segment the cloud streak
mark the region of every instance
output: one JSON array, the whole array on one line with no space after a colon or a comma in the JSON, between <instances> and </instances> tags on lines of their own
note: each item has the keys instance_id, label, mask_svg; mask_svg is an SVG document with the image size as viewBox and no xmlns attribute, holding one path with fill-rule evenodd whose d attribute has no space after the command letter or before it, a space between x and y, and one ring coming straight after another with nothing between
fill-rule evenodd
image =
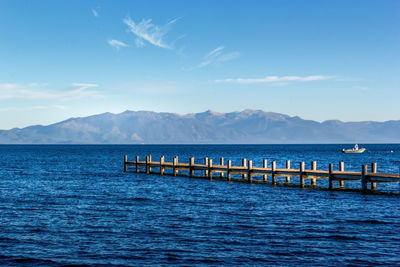
<instances>
[{"instance_id":1,"label":"cloud streak","mask_svg":"<svg viewBox=\"0 0 400 267\"><path fill-rule=\"evenodd\" d=\"M122 47L127 47L129 46L125 43L121 41L113 39L109 40L108 39L108 44L112 47L113 47L117 50L118 50Z\"/></svg>"},{"instance_id":2,"label":"cloud streak","mask_svg":"<svg viewBox=\"0 0 400 267\"><path fill-rule=\"evenodd\" d=\"M99 15L98 10L97 12L98 7L96 8L92 8L91 10L94 17L98 17Z\"/></svg>"},{"instance_id":3,"label":"cloud streak","mask_svg":"<svg viewBox=\"0 0 400 267\"><path fill-rule=\"evenodd\" d=\"M303 82L316 81L327 80L332 78L331 76L313 75L311 76L303 76L305 77L297 76L269 76L262 78L231 78L227 79L215 80L216 83L227 83L248 84L273 83L282 82Z\"/></svg>"},{"instance_id":4,"label":"cloud streak","mask_svg":"<svg viewBox=\"0 0 400 267\"><path fill-rule=\"evenodd\" d=\"M203 61L197 66L200 68L204 67L217 62L223 62L227 61L232 60L239 57L241 53L234 51L236 52L224 53L225 46L220 46L205 54Z\"/></svg>"},{"instance_id":5,"label":"cloud streak","mask_svg":"<svg viewBox=\"0 0 400 267\"><path fill-rule=\"evenodd\" d=\"M23 111L27 111L46 110L64 110L68 108L66 106L58 105L50 105L44 106L44 105L42 106L29 106L25 107L17 106L1 107L0 110L0 112L8 112Z\"/></svg>"},{"instance_id":6,"label":"cloud streak","mask_svg":"<svg viewBox=\"0 0 400 267\"><path fill-rule=\"evenodd\" d=\"M171 30L172 25L177 22L180 18L173 19L166 24L162 26L158 26L153 24L151 19L142 19L142 22L137 23L129 17L126 17L123 21L128 27L129 31L137 37L135 42L138 47L141 47L145 45L145 41L157 47L168 49L172 49L172 47L166 43L166 37L167 33Z\"/></svg>"},{"instance_id":7,"label":"cloud streak","mask_svg":"<svg viewBox=\"0 0 400 267\"><path fill-rule=\"evenodd\" d=\"M70 86L74 88L67 91L58 91L44 90L37 87L41 86L34 84L29 85L9 84L0 84L0 100L11 99L43 100L68 100L85 98L90 97L94 98L103 97L98 91L94 90L87 90L98 86L97 84L87 83L74 83Z\"/></svg>"}]
</instances>

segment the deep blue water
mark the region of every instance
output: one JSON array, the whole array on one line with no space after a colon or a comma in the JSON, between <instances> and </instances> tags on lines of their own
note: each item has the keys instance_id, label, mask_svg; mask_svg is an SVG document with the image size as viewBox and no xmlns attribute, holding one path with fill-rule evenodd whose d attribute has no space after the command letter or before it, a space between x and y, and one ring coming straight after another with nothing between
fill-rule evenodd
<instances>
[{"instance_id":1,"label":"deep blue water","mask_svg":"<svg viewBox=\"0 0 400 267\"><path fill-rule=\"evenodd\" d=\"M362 145L368 149L364 154L354 155L339 153L343 145L274 145L128 146L14 146L2 145L0 152L0 265L63 265L76 264L99 265L296 265L325 265L329 266L346 265L400 265L400 197L391 195L364 195L359 192L347 192L218 181L180 177L138 174L133 170L123 173L123 155L133 160L136 155L144 156L151 153L154 160L163 154L169 162L173 156L179 155L179 161L187 161L192 155L200 160L206 156L217 162L220 156L232 160L234 165L239 165L242 157L253 160L253 166L261 166L262 159L277 160L277 168L284 167L285 159L290 159L293 166L298 167L298 161L305 161L307 169L311 160L317 160L319 169L327 169L330 162L336 164L341 160L345 161L345 170L360 171L361 165L377 162L379 172L399 173L400 161L400 145ZM378 185L378 190L400 192L399 184ZM349 183L349 187L360 187L357 183Z\"/></svg>"}]
</instances>

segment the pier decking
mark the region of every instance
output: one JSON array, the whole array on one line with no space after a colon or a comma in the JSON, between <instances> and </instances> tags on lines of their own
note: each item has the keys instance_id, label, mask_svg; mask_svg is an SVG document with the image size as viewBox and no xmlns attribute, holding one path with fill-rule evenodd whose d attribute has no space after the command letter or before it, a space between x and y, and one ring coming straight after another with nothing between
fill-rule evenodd
<instances>
[{"instance_id":1,"label":"pier decking","mask_svg":"<svg viewBox=\"0 0 400 267\"><path fill-rule=\"evenodd\" d=\"M317 162L312 160L310 169L305 169L305 162L300 162L299 168L292 168L290 160L286 160L286 168L276 168L276 161L272 161L270 167L268 167L267 160L263 160L262 167L253 167L253 160L242 159L242 166L232 166L232 161L228 160L225 165L224 158L220 158L219 164L213 164L213 160L208 158L204 158L204 164L196 164L193 157L186 163L182 163L178 162L178 156L174 157L172 162L166 162L164 156L160 157L159 161L152 161L151 155L147 155L144 161L140 161L137 155L134 161L128 161L127 155L124 158L124 171L126 172L129 166L134 166L137 173L144 172L148 174L155 173L162 175L183 176L232 181L245 181L251 183L267 183L270 175L270 184L277 185L277 179L285 178L285 183L290 184L292 176L299 179L299 187L304 188L307 186L316 187L318 179L328 179L329 183L329 189L334 189L334 182L339 182L339 188L344 188L344 181L360 181L360 188L362 192L375 191L377 183L400 182L400 174L377 173L377 164L372 162L368 172L368 165L361 165L361 172L352 172L344 170L344 162L339 162L339 170L335 171L332 162L327 170L317 170ZM233 179L231 175L240 175L241 179ZM263 179L254 180L253 176L261 176ZM305 184L307 180L310 180L309 186ZM172 172L165 172L165 170L172 170ZM186 174L181 174L183 170Z\"/></svg>"}]
</instances>

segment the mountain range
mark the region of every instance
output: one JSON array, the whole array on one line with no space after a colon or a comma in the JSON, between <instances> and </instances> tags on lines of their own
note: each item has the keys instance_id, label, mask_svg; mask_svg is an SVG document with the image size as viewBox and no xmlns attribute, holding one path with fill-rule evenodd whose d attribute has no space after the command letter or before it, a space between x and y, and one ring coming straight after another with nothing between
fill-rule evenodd
<instances>
[{"instance_id":1,"label":"mountain range","mask_svg":"<svg viewBox=\"0 0 400 267\"><path fill-rule=\"evenodd\" d=\"M53 124L45 126L38 125L8 130L0 130L0 144L7 144L264 144L341 143L400 143L400 120L396 120L381 122L368 121L358 122L344 122L337 120L329 120L322 122L301 119L297 116L292 117L284 114L254 110L246 110L239 112L221 113L210 111L182 115L171 113L160 113L148 111L126 111L118 114L106 113L86 117L72 118Z\"/></svg>"}]
</instances>

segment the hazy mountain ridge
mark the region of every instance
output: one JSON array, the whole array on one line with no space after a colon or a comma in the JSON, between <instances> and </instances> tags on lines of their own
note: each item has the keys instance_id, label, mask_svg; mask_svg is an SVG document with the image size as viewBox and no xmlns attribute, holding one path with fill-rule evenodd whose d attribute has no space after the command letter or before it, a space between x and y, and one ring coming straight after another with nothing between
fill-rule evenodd
<instances>
[{"instance_id":1,"label":"hazy mountain ridge","mask_svg":"<svg viewBox=\"0 0 400 267\"><path fill-rule=\"evenodd\" d=\"M371 121L361 122L343 122L336 120L331 120L320 122L309 120L304 120L297 116L291 117L284 114L254 110L245 110L240 112L221 113L210 111L180 115L173 113L158 113L150 111L126 111L119 114L105 113L87 117L73 118L46 126L39 125L0 131L0 143L6 144L157 144L230 143L378 143L400 143L400 121L375 122Z\"/></svg>"}]
</instances>

